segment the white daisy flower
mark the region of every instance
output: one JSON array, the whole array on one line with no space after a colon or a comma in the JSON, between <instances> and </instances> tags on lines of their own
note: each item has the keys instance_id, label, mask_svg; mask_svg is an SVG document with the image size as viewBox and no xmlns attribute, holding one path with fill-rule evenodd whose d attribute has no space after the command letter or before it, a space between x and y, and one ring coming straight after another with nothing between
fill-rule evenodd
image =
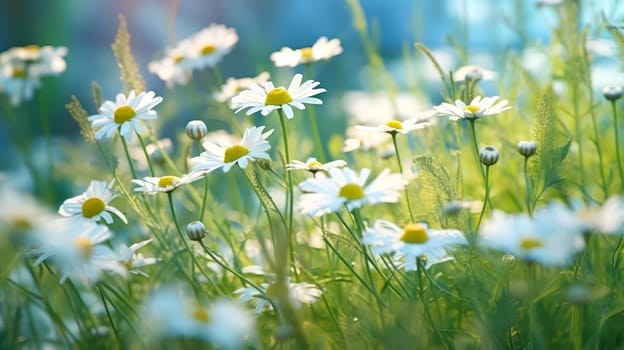
<instances>
[{"instance_id":1,"label":"white daisy flower","mask_svg":"<svg viewBox=\"0 0 624 350\"><path fill-rule=\"evenodd\" d=\"M133 179L132 183L139 186L134 188L134 192L141 192L149 194L169 193L182 186L193 182L203 178L204 173L194 172L182 176L182 177L173 176L169 175L160 177L154 177L148 176L141 179Z\"/></svg>"},{"instance_id":2,"label":"white daisy flower","mask_svg":"<svg viewBox=\"0 0 624 350\"><path fill-rule=\"evenodd\" d=\"M198 172L203 173L213 171L222 167L224 172L228 172L234 164L238 164L242 168L246 168L249 161L254 161L257 159L271 159L267 152L270 148L270 144L265 140L273 133L273 129L263 133L264 126L247 128L240 142L235 144L227 143L214 143L208 140L203 143L203 146L206 151L199 156L191 159L191 164L193 164L193 172ZM224 138L223 141L228 141Z\"/></svg>"},{"instance_id":3,"label":"white daisy flower","mask_svg":"<svg viewBox=\"0 0 624 350\"><path fill-rule=\"evenodd\" d=\"M307 179L298 186L303 193L300 198L299 209L305 214L316 216L321 216L328 213L337 212L343 204L350 211L356 208L360 208L363 204L388 203L396 203L400 197L399 191L404 190L407 182L401 174L390 174L390 169L385 169L370 184L365 185L370 174L370 169L362 169L359 174L349 168L339 169L333 168L328 170L329 177L320 172L317 177Z\"/></svg>"},{"instance_id":4,"label":"white daisy flower","mask_svg":"<svg viewBox=\"0 0 624 350\"><path fill-rule=\"evenodd\" d=\"M468 243L462 232L458 230L452 229L439 230L431 229L424 223L408 224L402 228L389 221L379 219L374 222L372 228L366 228L362 241L366 244L370 246L373 254L378 255L386 253L397 253L404 260L405 270L417 270L417 258L425 258L427 269L434 264L452 260L447 251L451 249L456 245Z\"/></svg>"},{"instance_id":5,"label":"white daisy flower","mask_svg":"<svg viewBox=\"0 0 624 350\"><path fill-rule=\"evenodd\" d=\"M249 90L245 90L232 98L232 108L237 113L242 110L248 108L246 114L250 115L259 111L265 116L278 109L283 109L288 119L292 119L294 115L292 107L302 110L305 110L305 104L322 104L322 100L312 97L320 93L326 92L324 88L315 89L320 83L313 80L308 80L301 84L303 78L301 74L296 74L293 78L288 88L280 87L276 88L272 82L266 82L263 86L256 84L252 85Z\"/></svg>"},{"instance_id":6,"label":"white daisy flower","mask_svg":"<svg viewBox=\"0 0 624 350\"><path fill-rule=\"evenodd\" d=\"M328 40L324 35L317 40L313 46L294 50L285 46L279 51L271 54L270 58L277 67L294 67L303 63L309 63L323 60L327 60L342 53L343 49L339 39Z\"/></svg>"},{"instance_id":7,"label":"white daisy flower","mask_svg":"<svg viewBox=\"0 0 624 350\"><path fill-rule=\"evenodd\" d=\"M79 215L96 222L103 218L108 225L114 221L110 213L114 214L127 224L127 220L123 213L107 204L117 196L112 191L112 187L115 181L108 182L92 180L90 184L85 192L77 196L65 200L58 210L58 213L63 216L72 216Z\"/></svg>"},{"instance_id":8,"label":"white daisy flower","mask_svg":"<svg viewBox=\"0 0 624 350\"><path fill-rule=\"evenodd\" d=\"M192 298L185 291L168 287L152 293L144 305L142 314L143 326L142 334L159 339L167 337L188 337L206 341L219 347L233 349L243 348L246 343L255 339L255 321L252 315L243 307L227 299L219 299L210 304L206 304Z\"/></svg>"},{"instance_id":9,"label":"white daisy flower","mask_svg":"<svg viewBox=\"0 0 624 350\"><path fill-rule=\"evenodd\" d=\"M201 69L214 66L227 54L231 51L233 47L238 41L238 36L235 29L219 24L213 24L194 34L187 39L190 43L189 56L185 58L194 69Z\"/></svg>"},{"instance_id":10,"label":"white daisy flower","mask_svg":"<svg viewBox=\"0 0 624 350\"><path fill-rule=\"evenodd\" d=\"M398 134L396 133L406 134L411 131L425 128L431 125L429 122L425 122L418 119L410 119L402 121L396 120L391 120L384 123L376 127L370 126L359 125L355 127L355 130L369 133L372 132L382 132L390 134Z\"/></svg>"},{"instance_id":11,"label":"white daisy flower","mask_svg":"<svg viewBox=\"0 0 624 350\"><path fill-rule=\"evenodd\" d=\"M480 228L479 239L481 245L500 250L526 260L540 263L547 266L563 266L569 264L576 253L584 249L584 241L582 235L585 225L576 217L574 213L560 204L555 203L536 211L533 218L523 214L507 214L496 209L490 219Z\"/></svg>"},{"instance_id":12,"label":"white daisy flower","mask_svg":"<svg viewBox=\"0 0 624 350\"><path fill-rule=\"evenodd\" d=\"M232 78L228 78L226 82L219 91L214 94L214 98L219 102L226 102L239 93L243 90L249 89L254 85L264 85L268 80L270 76L268 72L263 72L255 77L251 78L242 78L238 79Z\"/></svg>"},{"instance_id":13,"label":"white daisy flower","mask_svg":"<svg viewBox=\"0 0 624 350\"><path fill-rule=\"evenodd\" d=\"M287 170L305 170L315 174L320 171L327 171L332 168L340 168L346 166L346 162L343 160L337 160L324 163L319 162L316 158L312 157L303 162L294 159L291 163L286 165Z\"/></svg>"},{"instance_id":14,"label":"white daisy flower","mask_svg":"<svg viewBox=\"0 0 624 350\"><path fill-rule=\"evenodd\" d=\"M190 46L190 42L186 42L182 42L178 47L167 49L164 57L158 60L152 61L148 64L148 70L152 73L156 74L161 80L165 81L167 87L171 88L174 84L181 85L186 85L192 77L192 67L189 60L185 58L188 56L188 46Z\"/></svg>"},{"instance_id":15,"label":"white daisy flower","mask_svg":"<svg viewBox=\"0 0 624 350\"><path fill-rule=\"evenodd\" d=\"M497 79L498 73L494 71L490 70L474 65L466 65L457 69L453 74L453 81L457 82L469 80L482 80L486 81L493 80Z\"/></svg>"},{"instance_id":16,"label":"white daisy flower","mask_svg":"<svg viewBox=\"0 0 624 350\"><path fill-rule=\"evenodd\" d=\"M346 136L343 147L343 152L352 152L358 150L367 151L371 149L376 149L379 151L383 150L384 146L391 142L391 135L387 133L372 133L359 130L355 127L349 127L346 131ZM391 146L393 151L395 149Z\"/></svg>"},{"instance_id":17,"label":"white daisy flower","mask_svg":"<svg viewBox=\"0 0 624 350\"><path fill-rule=\"evenodd\" d=\"M40 78L46 76L53 75L57 75L65 71L66 67L66 63L63 57L67 54L67 48L47 46L30 45L23 47L14 47L0 54L0 90L8 94L13 105L19 105L23 100L32 100L34 90L40 86Z\"/></svg>"},{"instance_id":18,"label":"white daisy flower","mask_svg":"<svg viewBox=\"0 0 624 350\"><path fill-rule=\"evenodd\" d=\"M14 244L23 244L29 246L36 244L41 236L46 234L49 223L57 217L30 194L16 191L4 183L0 187L0 232L7 232L10 236Z\"/></svg>"},{"instance_id":19,"label":"white daisy flower","mask_svg":"<svg viewBox=\"0 0 624 350\"><path fill-rule=\"evenodd\" d=\"M462 100L456 100L455 104L443 103L440 105L433 108L439 115L446 116L453 121L464 119L473 119L495 115L510 109L512 108L508 104L507 100L496 101L500 98L497 96L481 98L481 96L477 96L467 106Z\"/></svg>"},{"instance_id":20,"label":"white daisy flower","mask_svg":"<svg viewBox=\"0 0 624 350\"><path fill-rule=\"evenodd\" d=\"M242 302L252 301L255 305L255 313L258 314L262 313L265 309L272 310L274 305L279 301L276 298L276 290L277 286L275 284L263 283L260 286L262 290L260 291L252 287L241 288L233 292L236 294L240 294L238 300ZM313 284L307 283L292 283L288 280L287 284L290 302L295 308L299 308L302 303L307 304L312 304L322 295L323 291Z\"/></svg>"},{"instance_id":21,"label":"white daisy flower","mask_svg":"<svg viewBox=\"0 0 624 350\"><path fill-rule=\"evenodd\" d=\"M585 230L590 232L612 234L624 234L624 197L615 195L610 197L600 206L587 206L579 200L572 203L572 210L577 218L586 225Z\"/></svg>"},{"instance_id":22,"label":"white daisy flower","mask_svg":"<svg viewBox=\"0 0 624 350\"><path fill-rule=\"evenodd\" d=\"M107 227L80 217L69 218L57 220L51 224L48 231L40 238L41 246L30 253L38 257L34 263L35 267L50 258L60 269L62 274L61 284L69 277L87 280L90 283L99 280L104 271L117 273L125 277L127 273L126 268L118 261L117 256L111 249L102 243L110 238L112 234Z\"/></svg>"},{"instance_id":23,"label":"white daisy flower","mask_svg":"<svg viewBox=\"0 0 624 350\"><path fill-rule=\"evenodd\" d=\"M376 125L385 123L393 119L404 120L410 119L416 117L422 121L432 118L430 110L429 103L418 98L411 93L401 92L395 95L391 95L385 92L349 91L344 94L342 101L342 106L349 117L349 121L354 124L365 125Z\"/></svg>"},{"instance_id":24,"label":"white daisy flower","mask_svg":"<svg viewBox=\"0 0 624 350\"><path fill-rule=\"evenodd\" d=\"M135 91L131 90L127 97L124 93L118 93L114 102L109 100L105 101L99 109L99 114L93 115L88 118L96 132L95 135L96 139L107 138L111 138L115 131L119 130L120 135L128 140L132 138L134 132L141 134L141 128L139 120L149 120L157 118L157 113L152 109L163 101L162 97L156 96L153 91L145 92L135 95Z\"/></svg>"},{"instance_id":25,"label":"white daisy flower","mask_svg":"<svg viewBox=\"0 0 624 350\"><path fill-rule=\"evenodd\" d=\"M118 256L118 261L125 265L128 269L130 273L135 274L141 275L145 277L149 277L149 275L139 269L144 266L151 265L156 263L160 260L157 258L148 258L144 257L142 253L136 253L136 251L150 243L153 239L149 239L144 241L133 244L129 247L122 243L118 247L116 252Z\"/></svg>"}]
</instances>

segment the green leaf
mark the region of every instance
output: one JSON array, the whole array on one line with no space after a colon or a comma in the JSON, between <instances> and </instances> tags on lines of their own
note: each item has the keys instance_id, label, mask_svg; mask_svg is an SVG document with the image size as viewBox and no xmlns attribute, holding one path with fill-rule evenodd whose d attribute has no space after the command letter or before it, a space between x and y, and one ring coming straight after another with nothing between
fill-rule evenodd
<instances>
[{"instance_id":1,"label":"green leaf","mask_svg":"<svg viewBox=\"0 0 624 350\"><path fill-rule=\"evenodd\" d=\"M141 76L137 65L131 52L130 43L130 36L127 27L127 23L125 17L119 13L119 28L115 40L111 46L117 61L121 74L120 78L123 83L126 90L127 91L134 89L138 93L144 91L144 82Z\"/></svg>"}]
</instances>

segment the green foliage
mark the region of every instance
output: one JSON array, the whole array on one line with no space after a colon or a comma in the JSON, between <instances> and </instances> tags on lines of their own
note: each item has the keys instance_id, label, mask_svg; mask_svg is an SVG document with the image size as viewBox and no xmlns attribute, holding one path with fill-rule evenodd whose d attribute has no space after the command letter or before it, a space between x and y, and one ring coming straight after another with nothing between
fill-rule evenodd
<instances>
[{"instance_id":1,"label":"green foliage","mask_svg":"<svg viewBox=\"0 0 624 350\"><path fill-rule=\"evenodd\" d=\"M457 196L452 178L449 172L441 163L431 156L420 156L413 160L420 173L420 177L422 181L422 193L424 193L424 198L421 197L421 205L427 208L427 213L436 215L442 211L445 205L457 199Z\"/></svg>"},{"instance_id":2,"label":"green foliage","mask_svg":"<svg viewBox=\"0 0 624 350\"><path fill-rule=\"evenodd\" d=\"M140 73L139 69L131 52L130 43L130 35L127 28L127 23L125 17L120 14L119 17L119 28L115 40L111 46L116 58L121 74L120 78L124 85L126 91L134 89L137 94L143 91L145 85Z\"/></svg>"},{"instance_id":3,"label":"green foliage","mask_svg":"<svg viewBox=\"0 0 624 350\"><path fill-rule=\"evenodd\" d=\"M66 108L74 119L78 124L80 129L81 134L86 141L90 143L95 143L94 133L88 120L89 115L85 109L82 106L80 102L76 96L72 96L70 103L66 104Z\"/></svg>"}]
</instances>

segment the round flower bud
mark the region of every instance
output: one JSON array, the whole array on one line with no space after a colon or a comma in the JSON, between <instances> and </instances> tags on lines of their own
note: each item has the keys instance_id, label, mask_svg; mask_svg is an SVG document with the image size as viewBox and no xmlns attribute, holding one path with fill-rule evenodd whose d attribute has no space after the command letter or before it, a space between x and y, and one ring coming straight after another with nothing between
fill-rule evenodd
<instances>
[{"instance_id":1,"label":"round flower bud","mask_svg":"<svg viewBox=\"0 0 624 350\"><path fill-rule=\"evenodd\" d=\"M603 89L603 93L605 98L611 101L615 101L622 97L623 92L623 88L620 86L608 86Z\"/></svg>"},{"instance_id":2,"label":"round flower bud","mask_svg":"<svg viewBox=\"0 0 624 350\"><path fill-rule=\"evenodd\" d=\"M188 122L185 129L187 136L193 140L198 141L200 140L207 135L208 130L206 125L203 121L199 120L193 120L189 122Z\"/></svg>"},{"instance_id":3,"label":"round flower bud","mask_svg":"<svg viewBox=\"0 0 624 350\"><path fill-rule=\"evenodd\" d=\"M491 146L484 146L479 152L479 158L482 163L486 166L490 166L496 164L499 158L499 153L497 149L495 147Z\"/></svg>"},{"instance_id":4,"label":"round flower bud","mask_svg":"<svg viewBox=\"0 0 624 350\"><path fill-rule=\"evenodd\" d=\"M537 147L537 146L536 142L532 141L520 141L518 144L518 152L522 155L527 158L532 156L536 153Z\"/></svg>"},{"instance_id":5,"label":"round flower bud","mask_svg":"<svg viewBox=\"0 0 624 350\"><path fill-rule=\"evenodd\" d=\"M475 69L470 71L465 74L465 80L468 81L479 80L483 79L483 74L482 70L478 69Z\"/></svg>"},{"instance_id":6,"label":"round flower bud","mask_svg":"<svg viewBox=\"0 0 624 350\"><path fill-rule=\"evenodd\" d=\"M206 234L206 230L205 226L202 222L198 221L193 221L187 225L186 230L187 237L191 240L196 241L200 241Z\"/></svg>"}]
</instances>

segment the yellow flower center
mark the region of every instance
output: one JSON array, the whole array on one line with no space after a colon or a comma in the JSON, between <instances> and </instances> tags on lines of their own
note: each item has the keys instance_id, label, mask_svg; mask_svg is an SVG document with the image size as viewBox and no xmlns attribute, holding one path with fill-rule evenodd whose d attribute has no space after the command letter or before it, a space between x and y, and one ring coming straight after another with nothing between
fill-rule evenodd
<instances>
[{"instance_id":1,"label":"yellow flower center","mask_svg":"<svg viewBox=\"0 0 624 350\"><path fill-rule=\"evenodd\" d=\"M86 218L91 218L97 215L102 212L105 208L105 203L101 199L93 197L95 198L90 198L83 202L82 207L82 215Z\"/></svg>"},{"instance_id":2,"label":"yellow flower center","mask_svg":"<svg viewBox=\"0 0 624 350\"><path fill-rule=\"evenodd\" d=\"M403 242L413 244L421 244L427 242L429 238L428 237L425 226L421 224L409 224L404 227L403 235L400 238Z\"/></svg>"},{"instance_id":3,"label":"yellow flower center","mask_svg":"<svg viewBox=\"0 0 624 350\"><path fill-rule=\"evenodd\" d=\"M464 111L467 111L471 113L471 114L475 114L479 109L479 106L469 105L464 107Z\"/></svg>"},{"instance_id":4,"label":"yellow flower center","mask_svg":"<svg viewBox=\"0 0 624 350\"><path fill-rule=\"evenodd\" d=\"M348 200L358 200L364 198L365 194L363 188L358 184L353 183L349 183L342 186L339 193L339 196L347 199Z\"/></svg>"},{"instance_id":5,"label":"yellow flower center","mask_svg":"<svg viewBox=\"0 0 624 350\"><path fill-rule=\"evenodd\" d=\"M192 317L196 320L202 323L209 323L210 321L210 316L207 311L203 308L199 306L196 306L192 313Z\"/></svg>"},{"instance_id":6,"label":"yellow flower center","mask_svg":"<svg viewBox=\"0 0 624 350\"><path fill-rule=\"evenodd\" d=\"M301 55L302 59L307 60L312 60L313 58L313 50L311 47L301 48Z\"/></svg>"},{"instance_id":7,"label":"yellow flower center","mask_svg":"<svg viewBox=\"0 0 624 350\"><path fill-rule=\"evenodd\" d=\"M520 247L525 250L530 250L536 248L538 248L544 246L544 242L541 240L537 238L530 237L526 237L521 239L520 243Z\"/></svg>"},{"instance_id":8,"label":"yellow flower center","mask_svg":"<svg viewBox=\"0 0 624 350\"><path fill-rule=\"evenodd\" d=\"M282 87L277 87L279 88L275 88L268 92L265 101L265 105L274 105L279 106L290 103L293 99L292 98L286 89Z\"/></svg>"},{"instance_id":9,"label":"yellow flower center","mask_svg":"<svg viewBox=\"0 0 624 350\"><path fill-rule=\"evenodd\" d=\"M117 107L117 108L114 113L114 119L115 123L120 124L122 124L130 120L136 116L136 112L133 108L128 105L124 105Z\"/></svg>"},{"instance_id":10,"label":"yellow flower center","mask_svg":"<svg viewBox=\"0 0 624 350\"><path fill-rule=\"evenodd\" d=\"M160 178L157 185L164 188L166 187L175 185L179 179L178 177L174 176L164 176Z\"/></svg>"},{"instance_id":11,"label":"yellow flower center","mask_svg":"<svg viewBox=\"0 0 624 350\"><path fill-rule=\"evenodd\" d=\"M393 128L399 130L403 129L403 126L401 122L397 120L391 120L387 122L386 121L385 125L391 128Z\"/></svg>"},{"instance_id":12,"label":"yellow flower center","mask_svg":"<svg viewBox=\"0 0 624 350\"><path fill-rule=\"evenodd\" d=\"M235 161L239 159L249 153L249 150L245 147L241 145L235 145L228 147L225 151L224 159L224 163L230 163Z\"/></svg>"},{"instance_id":13,"label":"yellow flower center","mask_svg":"<svg viewBox=\"0 0 624 350\"><path fill-rule=\"evenodd\" d=\"M273 298L277 296L277 285L274 283L268 286L265 292L266 296L270 298Z\"/></svg>"},{"instance_id":14,"label":"yellow flower center","mask_svg":"<svg viewBox=\"0 0 624 350\"><path fill-rule=\"evenodd\" d=\"M204 56L212 54L216 49L216 46L215 46L211 44L206 44L208 45L203 46L200 51L201 55L205 55Z\"/></svg>"},{"instance_id":15,"label":"yellow flower center","mask_svg":"<svg viewBox=\"0 0 624 350\"><path fill-rule=\"evenodd\" d=\"M181 62L185 60L185 59L184 55L178 52L174 52L173 54L172 52L171 58L176 64Z\"/></svg>"},{"instance_id":16,"label":"yellow flower center","mask_svg":"<svg viewBox=\"0 0 624 350\"><path fill-rule=\"evenodd\" d=\"M28 45L22 48L30 53L36 54L37 53L40 51L40 47L37 45Z\"/></svg>"},{"instance_id":17,"label":"yellow flower center","mask_svg":"<svg viewBox=\"0 0 624 350\"><path fill-rule=\"evenodd\" d=\"M306 164L307 169L312 170L320 170L322 167L322 163L319 163L321 162L315 160L310 162Z\"/></svg>"},{"instance_id":18,"label":"yellow flower center","mask_svg":"<svg viewBox=\"0 0 624 350\"><path fill-rule=\"evenodd\" d=\"M33 228L33 223L28 218L20 216L13 218L12 222L13 228L17 229L18 230L29 230Z\"/></svg>"},{"instance_id":19,"label":"yellow flower center","mask_svg":"<svg viewBox=\"0 0 624 350\"><path fill-rule=\"evenodd\" d=\"M27 77L27 72L26 68L22 67L17 67L13 68L11 75L12 78L18 79L22 79Z\"/></svg>"},{"instance_id":20,"label":"yellow flower center","mask_svg":"<svg viewBox=\"0 0 624 350\"><path fill-rule=\"evenodd\" d=\"M85 236L80 236L76 238L74 242L82 258L87 259L91 256L92 252L92 244L90 240Z\"/></svg>"}]
</instances>

